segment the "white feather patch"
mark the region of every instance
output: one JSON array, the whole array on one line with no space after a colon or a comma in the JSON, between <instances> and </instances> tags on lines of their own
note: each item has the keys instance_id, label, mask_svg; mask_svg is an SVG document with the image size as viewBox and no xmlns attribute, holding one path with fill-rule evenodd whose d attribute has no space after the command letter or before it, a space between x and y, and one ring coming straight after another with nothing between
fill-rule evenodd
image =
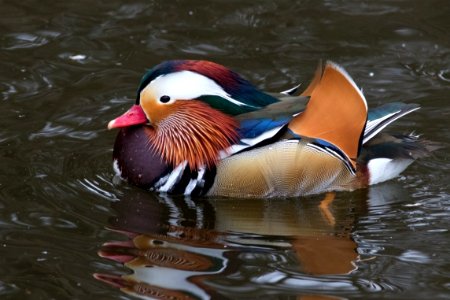
<instances>
[{"instance_id":1,"label":"white feather patch","mask_svg":"<svg viewBox=\"0 0 450 300\"><path fill-rule=\"evenodd\" d=\"M119 167L119 164L117 159L114 159L113 164L113 169L116 175L122 178L122 173Z\"/></svg>"},{"instance_id":2,"label":"white feather patch","mask_svg":"<svg viewBox=\"0 0 450 300\"><path fill-rule=\"evenodd\" d=\"M191 179L185 189L184 195L190 195L194 189L198 186L203 186L204 184L204 182L203 177L206 169L204 168L206 167L201 167L198 171L198 173L197 178L193 179Z\"/></svg>"},{"instance_id":3,"label":"white feather patch","mask_svg":"<svg viewBox=\"0 0 450 300\"><path fill-rule=\"evenodd\" d=\"M177 100L190 100L195 99L201 96L208 95L220 96L237 105L242 106L251 106L232 98L220 85L219 85L213 80L203 75L190 71L181 71L159 76L149 83L142 92L149 91L157 100L161 98L161 96L168 96L172 99L167 103L171 103Z\"/></svg>"},{"instance_id":4,"label":"white feather patch","mask_svg":"<svg viewBox=\"0 0 450 300\"><path fill-rule=\"evenodd\" d=\"M182 175L184 171L187 164L187 162L184 162L180 164L171 172L163 186L162 186L157 190L160 192L167 192L178 182Z\"/></svg>"},{"instance_id":5,"label":"white feather patch","mask_svg":"<svg viewBox=\"0 0 450 300\"><path fill-rule=\"evenodd\" d=\"M408 159L397 159L381 158L371 159L368 163L369 177L369 185L380 183L391 179L396 177L408 167L414 160Z\"/></svg>"},{"instance_id":6,"label":"white feather patch","mask_svg":"<svg viewBox=\"0 0 450 300\"><path fill-rule=\"evenodd\" d=\"M279 93L286 95L292 95L296 93L299 88L302 84L301 83L292 88L281 92Z\"/></svg>"}]
</instances>

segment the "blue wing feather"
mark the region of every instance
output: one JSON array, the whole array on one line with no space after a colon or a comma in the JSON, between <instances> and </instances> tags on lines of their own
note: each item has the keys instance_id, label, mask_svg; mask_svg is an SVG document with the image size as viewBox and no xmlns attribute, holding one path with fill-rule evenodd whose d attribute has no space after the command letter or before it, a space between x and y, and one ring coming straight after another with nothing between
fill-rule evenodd
<instances>
[{"instance_id":1,"label":"blue wing feather","mask_svg":"<svg viewBox=\"0 0 450 300\"><path fill-rule=\"evenodd\" d=\"M254 138L270 130L284 125L289 122L290 118L286 117L284 118L275 120L267 118L249 119L241 121L239 131L241 138Z\"/></svg>"},{"instance_id":2,"label":"blue wing feather","mask_svg":"<svg viewBox=\"0 0 450 300\"><path fill-rule=\"evenodd\" d=\"M239 115L237 119L240 123L240 127L239 132L242 138L254 138L264 133L273 129L287 124L291 120L294 115L302 112L308 100L308 97L291 97L281 96L279 102L267 106L256 111Z\"/></svg>"}]
</instances>

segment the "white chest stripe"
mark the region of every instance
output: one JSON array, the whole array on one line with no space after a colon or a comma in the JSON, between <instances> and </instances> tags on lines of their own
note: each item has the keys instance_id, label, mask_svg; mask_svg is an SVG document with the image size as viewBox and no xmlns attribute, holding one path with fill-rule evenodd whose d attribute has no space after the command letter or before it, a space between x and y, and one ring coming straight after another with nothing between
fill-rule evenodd
<instances>
[{"instance_id":1,"label":"white chest stripe","mask_svg":"<svg viewBox=\"0 0 450 300\"><path fill-rule=\"evenodd\" d=\"M203 187L204 183L203 177L205 172L205 167L203 167L199 169L198 173L197 178L193 179L192 178L186 187L184 194L185 195L190 195L194 189L198 186Z\"/></svg>"},{"instance_id":2,"label":"white chest stripe","mask_svg":"<svg viewBox=\"0 0 450 300\"><path fill-rule=\"evenodd\" d=\"M159 188L158 187L158 191L163 192L168 192L180 179L184 171L187 164L187 162L184 162L179 165L167 176L161 179L160 181L166 178L167 178L167 180L164 184L164 185Z\"/></svg>"}]
</instances>

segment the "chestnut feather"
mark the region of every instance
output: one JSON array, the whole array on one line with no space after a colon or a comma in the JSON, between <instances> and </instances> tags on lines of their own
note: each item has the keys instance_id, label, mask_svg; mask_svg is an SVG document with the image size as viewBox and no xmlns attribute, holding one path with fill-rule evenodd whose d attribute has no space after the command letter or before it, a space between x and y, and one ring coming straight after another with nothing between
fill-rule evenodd
<instances>
[{"instance_id":1,"label":"chestnut feather","mask_svg":"<svg viewBox=\"0 0 450 300\"><path fill-rule=\"evenodd\" d=\"M156 126L155 135L150 137L151 143L154 147L162 156L166 162L174 166L187 161L192 171L205 166L209 168L213 167L218 161L219 152L229 147L238 140L238 132L237 134L238 123L231 117L221 112L198 100L191 100L189 101L178 101L173 104L172 113L160 121Z\"/></svg>"}]
</instances>

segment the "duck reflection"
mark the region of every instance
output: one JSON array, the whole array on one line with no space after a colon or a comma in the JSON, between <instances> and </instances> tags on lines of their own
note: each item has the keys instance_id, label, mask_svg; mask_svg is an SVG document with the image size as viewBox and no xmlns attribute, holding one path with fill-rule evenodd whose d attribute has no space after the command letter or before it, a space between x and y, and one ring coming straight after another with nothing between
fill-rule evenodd
<instances>
[{"instance_id":1,"label":"duck reflection","mask_svg":"<svg viewBox=\"0 0 450 300\"><path fill-rule=\"evenodd\" d=\"M118 215L110 219L108 228L126 236L128 240L108 242L101 247L98 255L124 264L133 273L120 276L95 273L96 278L136 296L154 299L191 299L226 298L237 291L244 296L246 292L254 298L259 285L274 285L288 281L295 274L321 275L332 274L346 274L355 270L358 256L351 232L358 217L367 212L367 190L350 193L338 194L330 208L333 220L319 208L320 197L287 200L283 199L255 200L211 199L195 202L188 198L179 198L153 195L139 190L132 190L119 201L111 204ZM336 299L323 296L306 294L301 299Z\"/></svg>"}]
</instances>

